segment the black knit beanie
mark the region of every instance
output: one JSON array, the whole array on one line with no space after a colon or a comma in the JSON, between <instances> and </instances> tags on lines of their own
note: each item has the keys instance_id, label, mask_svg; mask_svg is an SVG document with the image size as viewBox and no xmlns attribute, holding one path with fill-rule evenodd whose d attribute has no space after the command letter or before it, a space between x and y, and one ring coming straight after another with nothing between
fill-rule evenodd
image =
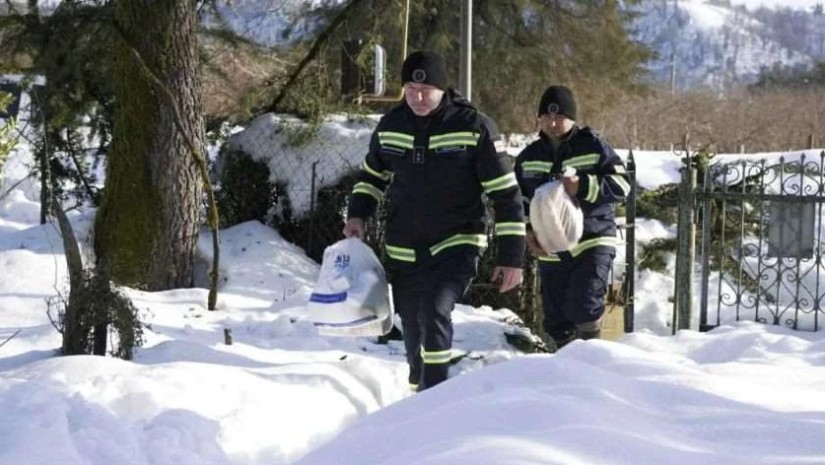
<instances>
[{"instance_id":1,"label":"black knit beanie","mask_svg":"<svg viewBox=\"0 0 825 465\"><path fill-rule=\"evenodd\" d=\"M577 118L577 106L572 92L568 87L555 85L547 88L541 97L538 110L538 117L547 114L561 114L566 116L570 119L575 121Z\"/></svg>"},{"instance_id":2,"label":"black knit beanie","mask_svg":"<svg viewBox=\"0 0 825 465\"><path fill-rule=\"evenodd\" d=\"M443 58L438 53L427 51L417 51L410 54L405 60L403 64L401 73L402 83L412 82L428 84L443 90L447 90L448 84L446 66Z\"/></svg>"}]
</instances>

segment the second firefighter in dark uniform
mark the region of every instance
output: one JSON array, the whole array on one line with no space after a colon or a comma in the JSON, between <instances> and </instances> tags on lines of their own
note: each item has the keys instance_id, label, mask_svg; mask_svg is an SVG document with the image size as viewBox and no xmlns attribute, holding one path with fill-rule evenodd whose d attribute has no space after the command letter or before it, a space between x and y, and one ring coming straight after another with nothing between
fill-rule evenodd
<instances>
[{"instance_id":1,"label":"second firefighter in dark uniform","mask_svg":"<svg viewBox=\"0 0 825 465\"><path fill-rule=\"evenodd\" d=\"M580 241L568 250L556 253L545 253L536 240L533 231L528 226L527 241L531 251L538 256L544 318L543 327L558 348L577 338L591 339L600 337L605 306L604 301L615 252L617 225L615 219L614 204L623 200L631 190L624 163L611 146L587 127L580 127L576 124L577 108L572 90L564 86L549 86L541 97L538 110L540 132L538 139L526 147L517 157L515 169L525 201L525 209L529 212L529 203L537 188L551 180L560 178L568 194L578 202L583 214L583 233ZM561 176L567 167L575 169L577 175L570 177Z\"/></svg>"},{"instance_id":2,"label":"second firefighter in dark uniform","mask_svg":"<svg viewBox=\"0 0 825 465\"><path fill-rule=\"evenodd\" d=\"M464 295L476 273L481 252L487 245L487 221L483 193L492 201L495 213L493 236L497 242L497 256L493 279L501 281L500 292L506 292L521 283L525 231L522 202L514 173L494 122L448 86L443 58L433 52L413 52L404 62L401 73L405 88L405 101L381 118L372 136L368 153L363 163L349 203L345 235L363 237L363 220L371 216L386 193L387 211L385 238L394 307L401 318L412 387L419 390L434 386L447 378L451 353L453 329L450 315L455 305Z\"/></svg>"}]
</instances>

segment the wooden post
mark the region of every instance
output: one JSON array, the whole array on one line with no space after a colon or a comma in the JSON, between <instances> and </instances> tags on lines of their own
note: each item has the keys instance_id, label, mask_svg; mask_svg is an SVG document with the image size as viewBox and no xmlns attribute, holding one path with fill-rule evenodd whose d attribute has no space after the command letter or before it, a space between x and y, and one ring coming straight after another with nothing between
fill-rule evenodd
<instances>
[{"instance_id":1,"label":"wooden post","mask_svg":"<svg viewBox=\"0 0 825 465\"><path fill-rule=\"evenodd\" d=\"M693 163L687 133L684 138L685 165L681 170L681 181L679 191L679 201L677 235L677 249L674 298L673 325L672 329L673 333L680 329L689 329L692 318L693 300L693 277L695 266L695 237L696 233L694 195L696 184L696 169Z\"/></svg>"}]
</instances>

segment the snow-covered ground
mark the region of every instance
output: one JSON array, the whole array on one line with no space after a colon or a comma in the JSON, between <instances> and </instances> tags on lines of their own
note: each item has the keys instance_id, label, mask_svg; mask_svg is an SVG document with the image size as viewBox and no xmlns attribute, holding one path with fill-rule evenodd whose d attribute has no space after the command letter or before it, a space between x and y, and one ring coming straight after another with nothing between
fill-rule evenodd
<instances>
[{"instance_id":1,"label":"snow-covered ground","mask_svg":"<svg viewBox=\"0 0 825 465\"><path fill-rule=\"evenodd\" d=\"M800 332L748 322L726 325L708 333L684 331L670 337L672 278L645 270L637 275L637 332L616 341L575 342L555 355L523 355L505 341L513 314L505 309L458 307L454 313L456 348L470 354L452 368L450 381L415 396L408 391L403 344L396 340L383 345L370 338L333 338L321 336L306 318L305 306L320 266L273 230L258 223L246 223L222 231L222 283L217 311L207 311L205 289L185 289L154 293L128 290L146 326L146 343L131 362L94 356L56 357L61 340L47 317L45 300L67 290L62 242L54 224L38 225L38 182L27 178L32 164L30 149L23 144L5 167L0 195L0 387L0 464L126 465L431 464L825 464L825 333ZM677 179L679 159L671 153L636 152L640 185L651 187ZM637 224L639 242L674 235L673 226L646 219ZM93 210L70 212L77 233L88 250ZM328 135L345 147L359 136L358 123ZM203 234L201 252L208 259L210 236ZM233 345L223 343L226 329L232 331Z\"/></svg>"}]
</instances>

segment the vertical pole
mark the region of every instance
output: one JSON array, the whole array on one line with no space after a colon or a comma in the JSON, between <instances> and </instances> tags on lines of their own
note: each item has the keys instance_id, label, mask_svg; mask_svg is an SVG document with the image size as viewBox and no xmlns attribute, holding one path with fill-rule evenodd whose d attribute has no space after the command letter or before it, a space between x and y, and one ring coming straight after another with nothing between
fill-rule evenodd
<instances>
[{"instance_id":1,"label":"vertical pole","mask_svg":"<svg viewBox=\"0 0 825 465\"><path fill-rule=\"evenodd\" d=\"M635 231L636 209L637 190L636 181L636 165L632 148L629 152L627 167L631 190L627 200L626 209L626 250L625 254L626 266L625 284L626 288L625 311L624 319L625 325L624 329L625 333L630 333L634 331L635 303L635 274L636 268L635 245Z\"/></svg>"},{"instance_id":2,"label":"vertical pole","mask_svg":"<svg viewBox=\"0 0 825 465\"><path fill-rule=\"evenodd\" d=\"M685 200L689 206L689 212L686 219L689 221L688 230L688 255L686 259L687 268L685 274L687 287L685 291L685 304L682 310L683 313L680 319L680 329L690 329L694 311L694 299L696 260L696 227L698 218L696 206L695 195L697 183L697 169L695 164L691 163L688 173L688 178L689 182Z\"/></svg>"},{"instance_id":3,"label":"vertical pole","mask_svg":"<svg viewBox=\"0 0 825 465\"><path fill-rule=\"evenodd\" d=\"M670 74L670 86L671 96L675 95L676 91L676 57L675 51L671 53Z\"/></svg>"},{"instance_id":4,"label":"vertical pole","mask_svg":"<svg viewBox=\"0 0 825 465\"><path fill-rule=\"evenodd\" d=\"M712 188L711 179L710 175L711 171L709 167L705 169L702 190L702 239L701 252L702 256L701 277L700 285L701 287L701 299L699 305L700 316L699 331L707 331L713 328L708 325L707 313L708 309L710 264L713 205L710 195Z\"/></svg>"},{"instance_id":5,"label":"vertical pole","mask_svg":"<svg viewBox=\"0 0 825 465\"><path fill-rule=\"evenodd\" d=\"M309 218L310 223L309 226L308 239L306 251L311 257L314 236L315 212L316 187L317 171L317 166L320 161L315 161L311 166L311 192Z\"/></svg>"},{"instance_id":6,"label":"vertical pole","mask_svg":"<svg viewBox=\"0 0 825 465\"><path fill-rule=\"evenodd\" d=\"M342 101L346 101L359 96L361 92L362 80L362 74L361 69L357 62L357 58L365 42L361 39L351 39L343 42L341 50L340 96Z\"/></svg>"},{"instance_id":7,"label":"vertical pole","mask_svg":"<svg viewBox=\"0 0 825 465\"><path fill-rule=\"evenodd\" d=\"M461 49L460 74L459 89L461 94L465 96L467 100L471 100L472 84L472 8L473 0L463 0L461 4Z\"/></svg>"},{"instance_id":8,"label":"vertical pole","mask_svg":"<svg viewBox=\"0 0 825 465\"><path fill-rule=\"evenodd\" d=\"M679 329L689 329L692 315L693 299L693 278L695 263L695 236L696 232L695 219L694 193L696 182L696 172L691 155L687 133L684 138L685 158L685 165L681 170L680 196L678 218L677 247L673 325L674 334Z\"/></svg>"}]
</instances>

